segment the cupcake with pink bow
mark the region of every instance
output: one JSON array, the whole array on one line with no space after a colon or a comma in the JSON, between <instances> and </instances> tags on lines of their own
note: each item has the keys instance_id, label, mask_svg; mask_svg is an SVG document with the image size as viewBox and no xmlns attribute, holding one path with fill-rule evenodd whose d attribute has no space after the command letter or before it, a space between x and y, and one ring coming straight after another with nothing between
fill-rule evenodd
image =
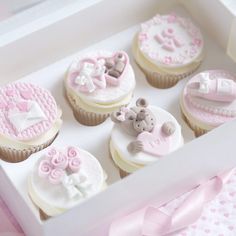
<instances>
[{"instance_id":1,"label":"cupcake with pink bow","mask_svg":"<svg viewBox=\"0 0 236 236\"><path fill-rule=\"evenodd\" d=\"M133 43L133 53L136 61L144 73L149 84L157 88L168 88L174 86L178 81L191 74L199 67L204 55L204 41L200 29L189 19L179 16L173 13L172 14L162 15L157 15L146 22L142 23L139 31L134 38Z\"/></svg>"},{"instance_id":2,"label":"cupcake with pink bow","mask_svg":"<svg viewBox=\"0 0 236 236\"><path fill-rule=\"evenodd\" d=\"M62 122L61 117L62 113L51 93L46 89L40 87L33 84L22 82L13 82L15 83L8 84L0 88L0 158L10 162L18 162L27 159L31 154L49 146L54 140L59 132Z\"/></svg>"},{"instance_id":3,"label":"cupcake with pink bow","mask_svg":"<svg viewBox=\"0 0 236 236\"><path fill-rule=\"evenodd\" d=\"M92 155L86 151L74 146L70 146L62 148L50 147L34 155L34 157L39 159L28 179L28 192L30 197L39 209L42 218L45 219L48 217L56 216L72 208L83 201L105 189L106 185L106 175L98 160Z\"/></svg>"},{"instance_id":4,"label":"cupcake with pink bow","mask_svg":"<svg viewBox=\"0 0 236 236\"><path fill-rule=\"evenodd\" d=\"M66 95L71 106L75 117L81 124L92 126L97 125L105 121L111 113L122 106L129 104L132 97L135 86L135 78L133 70L130 64L128 55L123 51L109 52L111 51L97 51L95 52L81 55L74 60L69 68L65 81L65 85Z\"/></svg>"}]
</instances>

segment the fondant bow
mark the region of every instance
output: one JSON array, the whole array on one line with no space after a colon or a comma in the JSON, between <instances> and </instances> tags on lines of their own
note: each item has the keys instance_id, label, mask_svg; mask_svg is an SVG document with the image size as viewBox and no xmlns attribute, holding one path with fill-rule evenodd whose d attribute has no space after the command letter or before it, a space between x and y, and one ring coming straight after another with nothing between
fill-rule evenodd
<instances>
[{"instance_id":1,"label":"fondant bow","mask_svg":"<svg viewBox=\"0 0 236 236\"><path fill-rule=\"evenodd\" d=\"M81 171L78 173L72 174L68 176L66 174L64 177L62 181L62 184L63 186L66 190L69 198L71 199L75 197L81 198L86 196L87 194L88 189L91 187L91 183L90 183L86 174Z\"/></svg>"},{"instance_id":2,"label":"fondant bow","mask_svg":"<svg viewBox=\"0 0 236 236\"><path fill-rule=\"evenodd\" d=\"M214 178L194 189L186 198L178 208L174 211L172 215L169 215L162 211L160 207L153 204L126 216L115 221L111 224L109 232L109 236L163 236L168 234L173 233L186 227L195 222L201 215L203 208L207 202L211 201L221 190L224 183L228 180L232 173L231 171L219 176Z\"/></svg>"},{"instance_id":3,"label":"fondant bow","mask_svg":"<svg viewBox=\"0 0 236 236\"><path fill-rule=\"evenodd\" d=\"M104 88L106 85L105 77L104 73L106 68L105 69L104 62L105 64L104 60L97 60L99 61L91 60L91 59L80 63L82 64L81 67L79 74L75 79L75 83L86 88L89 93L93 92L96 88L97 87Z\"/></svg>"}]
</instances>

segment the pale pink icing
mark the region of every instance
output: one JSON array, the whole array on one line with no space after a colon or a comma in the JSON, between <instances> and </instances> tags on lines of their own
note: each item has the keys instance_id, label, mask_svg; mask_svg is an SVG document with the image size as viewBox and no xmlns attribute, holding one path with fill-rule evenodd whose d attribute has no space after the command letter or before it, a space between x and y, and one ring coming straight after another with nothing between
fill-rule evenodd
<instances>
[{"instance_id":1,"label":"pale pink icing","mask_svg":"<svg viewBox=\"0 0 236 236\"><path fill-rule=\"evenodd\" d=\"M152 132L143 132L138 135L137 140L141 141L143 146L143 150L142 151L155 156L160 157L166 155L170 152L171 141L171 137L167 137L162 131L162 126L158 125L156 125L153 130Z\"/></svg>"},{"instance_id":2,"label":"pale pink icing","mask_svg":"<svg viewBox=\"0 0 236 236\"><path fill-rule=\"evenodd\" d=\"M69 85L74 89L84 93L92 93L99 89L105 89L109 86L119 86L120 82L123 78L125 73L127 70L129 63L129 57L124 51L120 51L113 54L112 56L108 57L97 56L85 57L81 59L77 62L77 68L74 68L69 74ZM124 69L118 78L108 74L109 70L107 70L104 63L108 59L115 63L116 57L121 54L123 57L122 61L125 65ZM91 70L91 67L96 68Z\"/></svg>"},{"instance_id":3,"label":"pale pink icing","mask_svg":"<svg viewBox=\"0 0 236 236\"><path fill-rule=\"evenodd\" d=\"M226 71L220 70L213 70L209 71L205 71L198 74L189 80L184 89L183 94L183 103L185 111L197 120L206 124L212 125L214 127L236 118L236 100L226 102L210 100L211 104L209 106L209 98L207 99L203 97L197 100L193 100L195 96L191 95L190 91L188 90L188 86L192 83L199 82L202 77L202 73L206 74L211 79L228 79L236 81L236 77L232 75ZM210 98L214 97L212 94Z\"/></svg>"},{"instance_id":4,"label":"pale pink icing","mask_svg":"<svg viewBox=\"0 0 236 236\"><path fill-rule=\"evenodd\" d=\"M32 84L20 82L9 84L4 87L0 88L0 134L8 137L12 139L23 140L28 140L36 138L48 131L52 126L57 118L58 114L57 113L58 109L55 101L50 92L45 89L39 87ZM27 116L27 121L22 129L18 130L13 120L21 125L21 120L13 116L17 114L21 117L24 117L25 122ZM36 119L32 124L32 120ZM13 117L12 119L9 117Z\"/></svg>"},{"instance_id":5,"label":"pale pink icing","mask_svg":"<svg viewBox=\"0 0 236 236\"><path fill-rule=\"evenodd\" d=\"M174 66L185 65L192 62L196 58L199 56L203 48L203 40L202 35L199 29L192 23L190 19L186 19L178 16L174 14L168 15L157 15L150 20L142 24L140 33L138 35L138 41L140 49L145 55L157 64L162 64L166 66Z\"/></svg>"},{"instance_id":6,"label":"pale pink icing","mask_svg":"<svg viewBox=\"0 0 236 236\"><path fill-rule=\"evenodd\" d=\"M53 147L52 147L47 150L47 151L42 158L39 163L38 171L38 175L42 178L44 178L52 184L58 184L62 183L63 177L67 175L67 174L76 173L78 172L82 163L81 162L78 149L74 147L68 147L63 150L60 150Z\"/></svg>"}]
</instances>

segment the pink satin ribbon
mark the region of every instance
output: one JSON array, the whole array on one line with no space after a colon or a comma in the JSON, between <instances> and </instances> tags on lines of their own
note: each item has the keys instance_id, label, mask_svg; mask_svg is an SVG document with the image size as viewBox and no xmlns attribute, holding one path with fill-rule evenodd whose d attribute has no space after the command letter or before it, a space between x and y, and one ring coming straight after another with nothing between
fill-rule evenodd
<instances>
[{"instance_id":1,"label":"pink satin ribbon","mask_svg":"<svg viewBox=\"0 0 236 236\"><path fill-rule=\"evenodd\" d=\"M111 224L109 232L109 236L162 236L176 232L188 226L196 221L200 217L205 204L214 199L218 193L222 190L223 186L228 180L232 173L231 171L224 174L215 177L191 191L190 193L178 208L174 211L172 215L168 215L160 210L160 206L151 205L130 214L115 221Z\"/></svg>"}]
</instances>

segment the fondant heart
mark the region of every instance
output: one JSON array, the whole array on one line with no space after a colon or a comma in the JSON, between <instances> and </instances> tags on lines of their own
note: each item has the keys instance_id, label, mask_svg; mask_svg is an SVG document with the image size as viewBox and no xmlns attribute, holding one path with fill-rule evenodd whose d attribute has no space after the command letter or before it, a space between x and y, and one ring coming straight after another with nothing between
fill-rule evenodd
<instances>
[{"instance_id":1,"label":"fondant heart","mask_svg":"<svg viewBox=\"0 0 236 236\"><path fill-rule=\"evenodd\" d=\"M27 112L28 110L28 103L26 102L20 102L16 104L17 108L22 112Z\"/></svg>"},{"instance_id":2,"label":"fondant heart","mask_svg":"<svg viewBox=\"0 0 236 236\"><path fill-rule=\"evenodd\" d=\"M12 102L8 102L7 104L7 108L6 106L7 110L14 109L15 108L15 104Z\"/></svg>"},{"instance_id":3,"label":"fondant heart","mask_svg":"<svg viewBox=\"0 0 236 236\"><path fill-rule=\"evenodd\" d=\"M129 62L129 58L127 54L125 52L121 51L116 53L111 57L109 58L103 58L107 61L106 65L111 66L111 68L107 67L106 74L106 79L107 83L113 86L118 86L123 77L123 75L127 69ZM109 63L109 62L110 61L112 63Z\"/></svg>"},{"instance_id":4,"label":"fondant heart","mask_svg":"<svg viewBox=\"0 0 236 236\"><path fill-rule=\"evenodd\" d=\"M4 102L0 102L0 109L5 109L7 106Z\"/></svg>"},{"instance_id":5,"label":"fondant heart","mask_svg":"<svg viewBox=\"0 0 236 236\"><path fill-rule=\"evenodd\" d=\"M137 140L141 141L143 145L143 152L159 157L168 154L170 149L171 137L166 137L163 133L161 129L161 126L155 126L155 127L152 132L153 133L147 132L145 131L138 135Z\"/></svg>"},{"instance_id":6,"label":"fondant heart","mask_svg":"<svg viewBox=\"0 0 236 236\"><path fill-rule=\"evenodd\" d=\"M129 59L127 53L123 52L117 52L113 55L109 57L101 57L103 56L95 57L91 57L85 58L79 61L79 70L72 72L70 76L72 80L74 85L77 86L78 90L82 92L87 92L91 93L98 89L105 89L108 84L112 86L118 86L123 77L123 73L124 74L129 63Z\"/></svg>"},{"instance_id":7,"label":"fondant heart","mask_svg":"<svg viewBox=\"0 0 236 236\"><path fill-rule=\"evenodd\" d=\"M6 95L9 96L14 96L15 92L13 89L7 89L6 91Z\"/></svg>"},{"instance_id":8,"label":"fondant heart","mask_svg":"<svg viewBox=\"0 0 236 236\"><path fill-rule=\"evenodd\" d=\"M27 100L32 98L32 94L31 90L21 90L20 93L21 97Z\"/></svg>"}]
</instances>

